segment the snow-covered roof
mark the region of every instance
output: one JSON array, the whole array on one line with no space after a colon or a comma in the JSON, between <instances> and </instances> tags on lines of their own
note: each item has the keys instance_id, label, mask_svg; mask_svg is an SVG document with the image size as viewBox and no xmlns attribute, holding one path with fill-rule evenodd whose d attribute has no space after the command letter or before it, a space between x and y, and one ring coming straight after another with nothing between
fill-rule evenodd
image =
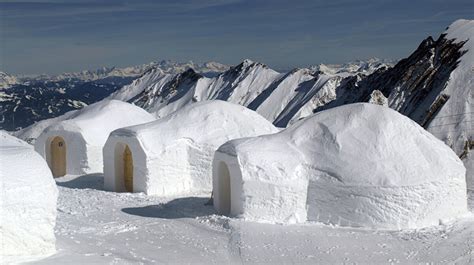
<instances>
[{"instance_id":1,"label":"snow-covered roof","mask_svg":"<svg viewBox=\"0 0 474 265\"><path fill-rule=\"evenodd\" d=\"M407 117L389 108L369 103L357 103L334 108L317 113L276 134L231 141L220 147L215 154L213 175L214 205L219 212L237 215L249 220L284 223L303 222L307 220L346 226L386 228L390 229L415 228L438 224L440 220L455 218L467 212L465 169L462 162L449 147ZM230 181L231 199L225 196L225 187Z\"/></svg>"},{"instance_id":2,"label":"snow-covered roof","mask_svg":"<svg viewBox=\"0 0 474 265\"><path fill-rule=\"evenodd\" d=\"M80 110L74 112L67 117L67 119L51 125L44 130L43 134L53 131L75 131L81 133L88 144L96 145L103 145L107 139L111 131L123 127L153 121L155 117L141 108L125 102L117 100L107 100L107 99L88 106L87 106Z\"/></svg>"},{"instance_id":3,"label":"snow-covered roof","mask_svg":"<svg viewBox=\"0 0 474 265\"><path fill-rule=\"evenodd\" d=\"M346 185L359 186L407 186L449 178L464 176L465 169L462 163L450 148L409 118L391 109L373 104L359 103L344 106L317 113L276 134L241 140L231 143L236 147L225 146L219 151L235 153L234 148L238 149L239 154L244 154L250 157L266 157L262 162L269 161L277 161L290 164L305 164L324 175ZM294 154L281 159L283 149ZM267 157L273 153L276 157Z\"/></svg>"},{"instance_id":4,"label":"snow-covered roof","mask_svg":"<svg viewBox=\"0 0 474 265\"><path fill-rule=\"evenodd\" d=\"M159 152L160 148L176 140L185 138L197 142L207 144L219 142L223 143L231 139L238 138L242 135L250 135L250 132L255 135L279 131L270 122L255 112L248 109L240 105L230 103L218 100L204 101L188 105L177 111L161 119L147 123L119 129L111 133L111 136L129 136L139 138L143 147L148 154Z\"/></svg>"}]
</instances>

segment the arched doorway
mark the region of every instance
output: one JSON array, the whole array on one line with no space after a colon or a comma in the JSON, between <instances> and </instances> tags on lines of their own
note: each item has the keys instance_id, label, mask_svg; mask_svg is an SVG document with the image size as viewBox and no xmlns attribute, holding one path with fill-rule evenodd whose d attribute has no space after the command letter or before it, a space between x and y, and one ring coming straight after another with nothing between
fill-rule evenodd
<instances>
[{"instance_id":1,"label":"arched doorway","mask_svg":"<svg viewBox=\"0 0 474 265\"><path fill-rule=\"evenodd\" d=\"M219 180L218 183L218 190L219 188L218 197L219 203L220 213L224 215L230 215L231 211L231 192L230 177L230 173L228 167L225 162L220 162L218 168L218 176Z\"/></svg>"},{"instance_id":2,"label":"arched doorway","mask_svg":"<svg viewBox=\"0 0 474 265\"><path fill-rule=\"evenodd\" d=\"M57 137L54 137L50 144L50 164L52 173L54 177L58 177L66 175L66 144L63 138L59 136L55 136Z\"/></svg>"},{"instance_id":3,"label":"arched doorway","mask_svg":"<svg viewBox=\"0 0 474 265\"><path fill-rule=\"evenodd\" d=\"M124 180L125 190L128 192L133 192L133 161L132 154L130 148L126 144L123 154L123 170Z\"/></svg>"}]
</instances>

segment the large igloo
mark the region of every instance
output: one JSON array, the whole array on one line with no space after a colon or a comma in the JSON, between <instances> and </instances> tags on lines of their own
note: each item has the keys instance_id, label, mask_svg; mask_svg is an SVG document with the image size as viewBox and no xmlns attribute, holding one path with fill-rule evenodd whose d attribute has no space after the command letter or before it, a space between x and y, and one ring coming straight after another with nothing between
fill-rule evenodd
<instances>
[{"instance_id":1,"label":"large igloo","mask_svg":"<svg viewBox=\"0 0 474 265\"><path fill-rule=\"evenodd\" d=\"M278 223L299 223L307 221L315 221L333 225L387 229L416 228L439 224L440 220L448 220L467 213L465 169L461 161L449 147L408 118L386 107L364 103L343 106L320 112L276 134L230 141L220 147L216 152L213 163L213 184L215 209L220 213L256 221Z\"/></svg>"},{"instance_id":2,"label":"large igloo","mask_svg":"<svg viewBox=\"0 0 474 265\"><path fill-rule=\"evenodd\" d=\"M212 160L215 150L224 143L232 139L274 133L278 131L271 123L255 112L242 106L222 101L205 101L191 104L161 119L145 124L119 129L111 133L104 148L104 175L105 189L114 191L143 192L149 195L172 196L200 192L210 192L212 188Z\"/></svg>"},{"instance_id":3,"label":"large igloo","mask_svg":"<svg viewBox=\"0 0 474 265\"><path fill-rule=\"evenodd\" d=\"M49 255L55 252L55 242L54 229L56 218L56 207L58 191L47 164L41 156L34 151L31 145L0 131L0 189L1 193L0 202L0 260L7 261L18 261L22 258Z\"/></svg>"},{"instance_id":4,"label":"large igloo","mask_svg":"<svg viewBox=\"0 0 474 265\"><path fill-rule=\"evenodd\" d=\"M48 126L40 135L37 139L35 145L35 150L45 158L52 171L54 178L68 174L85 174L102 172L103 168L102 155L102 149L110 133L116 129L123 127L149 122L155 119L153 115L134 105L122 101L114 100L103 100L75 112L66 119Z\"/></svg>"}]
</instances>

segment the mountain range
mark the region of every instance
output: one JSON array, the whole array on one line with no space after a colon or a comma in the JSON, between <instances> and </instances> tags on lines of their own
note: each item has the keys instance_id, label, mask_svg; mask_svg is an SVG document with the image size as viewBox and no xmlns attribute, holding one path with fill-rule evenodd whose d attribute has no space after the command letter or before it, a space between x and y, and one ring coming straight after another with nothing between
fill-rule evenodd
<instances>
[{"instance_id":1,"label":"mountain range","mask_svg":"<svg viewBox=\"0 0 474 265\"><path fill-rule=\"evenodd\" d=\"M369 102L387 106L409 117L450 146L466 165L471 175L473 171L473 156L469 151L474 145L472 125L473 121L474 53L474 20L457 20L436 38L428 37L407 57L397 62L374 59L339 65L318 65L306 68L297 68L287 72L281 72L274 70L262 63L246 60L235 66L229 67L215 63L204 64L203 69L192 65L168 63L158 66L143 67L143 71L127 71L141 74L132 81L120 87L102 88L103 94L94 94L94 102L103 98L116 99L130 102L147 110L160 118L188 104L199 101L218 99L240 104L256 111L279 127L285 127L314 113L345 104L360 102ZM56 112L50 116L90 103L82 100L76 102L72 92L83 94L87 89L70 89L61 106L74 105ZM51 121L45 120L16 133L21 137L34 139L39 128L45 127ZM50 99L41 108L59 108L57 99ZM5 126L7 117L13 117L11 109L3 110L4 128L18 128ZM35 112L39 109L24 103L24 109L28 107ZM82 74L90 79L100 74ZM8 99L9 95L2 94L0 100ZM39 115L37 121L48 117ZM29 96L33 93L29 89L25 96ZM96 83L101 80L96 78L92 82ZM53 81L54 85L61 81Z\"/></svg>"},{"instance_id":2,"label":"mountain range","mask_svg":"<svg viewBox=\"0 0 474 265\"><path fill-rule=\"evenodd\" d=\"M66 73L58 75L22 75L14 76L0 71L0 128L11 131L21 129L41 120L59 116L69 111L75 110L103 99L124 86L130 83L137 78L156 69L169 74L177 74L189 68L193 68L205 75L210 75L227 70L228 66L214 62L198 64L192 62L180 63L169 61L162 61L124 68L112 67L74 73Z\"/></svg>"}]
</instances>

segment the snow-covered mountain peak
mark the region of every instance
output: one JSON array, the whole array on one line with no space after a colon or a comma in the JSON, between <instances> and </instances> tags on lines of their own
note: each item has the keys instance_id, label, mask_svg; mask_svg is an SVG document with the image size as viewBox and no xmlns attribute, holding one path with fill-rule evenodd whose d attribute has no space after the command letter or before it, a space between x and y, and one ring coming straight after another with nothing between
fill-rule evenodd
<instances>
[{"instance_id":1,"label":"snow-covered mountain peak","mask_svg":"<svg viewBox=\"0 0 474 265\"><path fill-rule=\"evenodd\" d=\"M392 67L395 63L395 61L378 59L374 57L367 60L358 60L351 62L343 64L320 64L309 68L313 71L321 73L326 75L333 76L347 77L359 73L367 75L371 74L379 69Z\"/></svg>"},{"instance_id":2,"label":"snow-covered mountain peak","mask_svg":"<svg viewBox=\"0 0 474 265\"><path fill-rule=\"evenodd\" d=\"M474 40L472 40L474 37L474 20L459 19L452 23L447 29L444 34L447 34L446 38L449 39L454 40L455 43L463 42L467 42L463 49L468 50L472 51L474 47Z\"/></svg>"},{"instance_id":3,"label":"snow-covered mountain peak","mask_svg":"<svg viewBox=\"0 0 474 265\"><path fill-rule=\"evenodd\" d=\"M203 76L196 72L191 68L188 68L187 70L177 75L170 81L169 85L172 91L175 91L181 84L186 83L192 83L203 77Z\"/></svg>"},{"instance_id":4,"label":"snow-covered mountain peak","mask_svg":"<svg viewBox=\"0 0 474 265\"><path fill-rule=\"evenodd\" d=\"M259 68L270 69L264 64L259 62L255 62L249 59L245 59L239 64L233 67L231 67L232 72L240 72L240 73L244 72L248 72L254 69Z\"/></svg>"},{"instance_id":5,"label":"snow-covered mountain peak","mask_svg":"<svg viewBox=\"0 0 474 265\"><path fill-rule=\"evenodd\" d=\"M135 78L143 75L153 69L159 68L162 72L170 74L178 74L192 67L196 72L203 73L218 73L223 72L229 69L229 66L215 62L195 63L191 61L184 63L178 62L174 62L170 60L162 60L158 62L152 62L145 64L121 68L113 66L111 67L103 67L93 70L86 70L75 72L64 73L57 75L49 75L45 74L35 75L29 75L17 76L20 83L28 82L47 81L75 80L86 81L92 81L110 78ZM3 84L8 84L2 80L2 76L0 74L0 89Z\"/></svg>"}]
</instances>

